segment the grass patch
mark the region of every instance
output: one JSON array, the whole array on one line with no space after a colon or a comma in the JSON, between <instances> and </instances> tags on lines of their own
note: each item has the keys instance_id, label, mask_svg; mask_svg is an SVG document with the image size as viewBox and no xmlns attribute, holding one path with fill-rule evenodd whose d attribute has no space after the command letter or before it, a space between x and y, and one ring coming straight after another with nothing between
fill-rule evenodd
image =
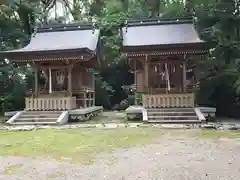
<instances>
[{"instance_id":1,"label":"grass patch","mask_svg":"<svg viewBox=\"0 0 240 180\"><path fill-rule=\"evenodd\" d=\"M229 138L240 138L240 131L232 131L228 130L224 131L208 130L200 130L198 135L202 138L222 138L220 137Z\"/></svg>"},{"instance_id":2,"label":"grass patch","mask_svg":"<svg viewBox=\"0 0 240 180\"><path fill-rule=\"evenodd\" d=\"M215 130L201 129L188 129L186 130L164 130L166 135L167 134L168 134L174 137L177 136L195 137L197 137L207 139L212 139L225 138L229 138L233 139L240 138L240 131L232 131L228 130L220 131Z\"/></svg>"},{"instance_id":3,"label":"grass patch","mask_svg":"<svg viewBox=\"0 0 240 180\"><path fill-rule=\"evenodd\" d=\"M8 156L41 156L54 158L59 159L65 158L70 158L74 161L79 161L84 163L89 163L93 162L96 154L102 152L111 151L117 148L133 146L133 145L150 143L155 137L160 136L162 131L158 129L150 128L128 128L106 129L101 129L96 128L92 129L80 129L58 130L50 129L34 131L22 132L0 132L0 154Z\"/></svg>"},{"instance_id":4,"label":"grass patch","mask_svg":"<svg viewBox=\"0 0 240 180\"><path fill-rule=\"evenodd\" d=\"M7 117L1 116L0 117L0 124L3 123L5 123L7 121Z\"/></svg>"},{"instance_id":5,"label":"grass patch","mask_svg":"<svg viewBox=\"0 0 240 180\"><path fill-rule=\"evenodd\" d=\"M176 137L181 136L207 138L211 139L223 137L230 138L240 138L240 131L227 131L205 130L165 130L157 128L119 128L113 129L83 128L81 129L72 129L64 130L48 129L33 131L28 131L12 132L0 131L0 152L1 156L23 156L52 158L60 160L68 160L72 162L80 162L88 164L94 162L97 154L103 152L110 152L117 148L125 148L137 145L152 143L155 138L167 134ZM16 172L14 171L22 166L20 165L15 165L7 168L4 172L6 174Z\"/></svg>"},{"instance_id":6,"label":"grass patch","mask_svg":"<svg viewBox=\"0 0 240 180\"><path fill-rule=\"evenodd\" d=\"M3 172L3 174L7 175L11 175L16 174L17 170L21 168L23 165L21 164L15 164L17 165L12 165L7 167Z\"/></svg>"},{"instance_id":7,"label":"grass patch","mask_svg":"<svg viewBox=\"0 0 240 180\"><path fill-rule=\"evenodd\" d=\"M53 173L47 176L49 180L50 179L56 179L62 176L64 176L64 173L60 172L57 172Z\"/></svg>"},{"instance_id":8,"label":"grass patch","mask_svg":"<svg viewBox=\"0 0 240 180\"><path fill-rule=\"evenodd\" d=\"M102 115L97 116L93 117L90 121L86 121L86 123L94 124L99 123L108 123L115 122L122 123L126 122L126 117L124 112L122 111L116 111L118 112L112 111L105 111L107 112L103 112Z\"/></svg>"}]
</instances>

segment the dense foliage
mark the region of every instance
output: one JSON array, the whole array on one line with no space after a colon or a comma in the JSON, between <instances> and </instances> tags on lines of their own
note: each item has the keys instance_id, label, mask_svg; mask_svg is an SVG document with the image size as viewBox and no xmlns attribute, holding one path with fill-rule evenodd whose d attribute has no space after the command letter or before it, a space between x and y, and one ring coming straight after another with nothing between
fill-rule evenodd
<instances>
[{"instance_id":1,"label":"dense foliage","mask_svg":"<svg viewBox=\"0 0 240 180\"><path fill-rule=\"evenodd\" d=\"M129 73L129 69L125 60L121 53L121 38L119 32L119 27L123 24L125 19L129 17L152 17L161 16L166 17L195 16L200 34L211 46L211 55L198 63L202 70L202 74L200 84L200 90L198 93L198 103L204 105L216 106L219 115L234 116L240 116L240 75L239 71L240 67L239 61L240 53L239 49L240 29L240 0L186 0L185 5L183 0L91 0L2 0L0 6L0 50L12 49L23 46L27 43L35 25L40 24L60 23L79 22L93 20L99 25L102 31L101 36L104 46L104 55L101 67L96 70L96 77L97 104L105 106L107 108L123 108L133 102L133 98L124 87L133 83L133 76ZM27 67L19 67L0 58L0 82L2 87L0 91L0 111L16 109L23 107L24 93L26 89L32 86L32 71Z\"/></svg>"}]
</instances>

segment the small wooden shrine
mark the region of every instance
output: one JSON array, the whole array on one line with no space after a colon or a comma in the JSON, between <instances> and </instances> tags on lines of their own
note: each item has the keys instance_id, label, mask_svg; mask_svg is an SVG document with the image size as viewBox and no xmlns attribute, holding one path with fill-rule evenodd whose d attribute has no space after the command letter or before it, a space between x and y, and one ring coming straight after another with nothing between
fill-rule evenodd
<instances>
[{"instance_id":1,"label":"small wooden shrine","mask_svg":"<svg viewBox=\"0 0 240 180\"><path fill-rule=\"evenodd\" d=\"M38 28L36 30L27 46L21 49L3 52L1 52L1 56L10 60L11 62L19 64L29 64L34 70L34 79L35 83L33 90L26 93L25 104L25 110L67 110L85 107L90 107L95 105L95 94L94 75L91 69L97 65L99 60L100 42L100 34L99 29L97 29L91 24L80 25L78 24L71 24L69 25L64 25L46 26ZM39 83L40 79L44 79L44 83Z\"/></svg>"},{"instance_id":2,"label":"small wooden shrine","mask_svg":"<svg viewBox=\"0 0 240 180\"><path fill-rule=\"evenodd\" d=\"M181 19L156 19L134 20L126 21L125 25L122 29L123 43L123 50L127 55L129 64L134 73L134 85L136 93L140 94L141 103L136 100L136 104L140 103L145 107L149 108L156 107L194 107L195 103L195 97L196 85L198 81L198 68L195 63L206 54L209 53L205 42L201 40L194 26L193 18L183 18Z\"/></svg>"}]
</instances>

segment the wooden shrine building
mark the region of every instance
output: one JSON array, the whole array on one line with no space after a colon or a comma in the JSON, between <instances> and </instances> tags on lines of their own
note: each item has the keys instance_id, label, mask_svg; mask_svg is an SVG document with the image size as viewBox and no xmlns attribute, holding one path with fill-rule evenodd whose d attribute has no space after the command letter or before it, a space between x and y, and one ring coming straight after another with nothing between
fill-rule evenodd
<instances>
[{"instance_id":1,"label":"wooden shrine building","mask_svg":"<svg viewBox=\"0 0 240 180\"><path fill-rule=\"evenodd\" d=\"M95 94L94 75L91 69L97 65L99 60L100 42L100 31L91 24L80 25L78 24L71 24L69 25L62 25L48 26L37 28L36 32L33 35L28 45L24 48L0 53L1 57L9 59L12 62L18 64L29 64L34 70L34 87L31 91L26 93L25 104L25 110L31 111L35 110L40 111L53 110L66 110L77 109L85 107L90 107L95 105ZM44 83L40 84L40 79L44 79Z\"/></svg>"},{"instance_id":2,"label":"wooden shrine building","mask_svg":"<svg viewBox=\"0 0 240 180\"><path fill-rule=\"evenodd\" d=\"M127 21L121 32L123 37L123 50L126 54L128 58L128 61L134 73L134 84L136 91L141 97L141 104L147 108L166 108L175 107L173 108L191 107L195 107L195 96L196 84L198 80L198 72L196 62L206 54L208 53L205 42L201 40L194 26L193 19L185 18L180 19L156 19L134 20Z\"/></svg>"}]
</instances>

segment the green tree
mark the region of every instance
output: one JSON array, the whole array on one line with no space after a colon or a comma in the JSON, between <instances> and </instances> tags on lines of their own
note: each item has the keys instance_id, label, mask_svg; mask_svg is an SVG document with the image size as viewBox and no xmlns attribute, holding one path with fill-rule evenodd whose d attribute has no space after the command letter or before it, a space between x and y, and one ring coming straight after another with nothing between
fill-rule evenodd
<instances>
[{"instance_id":1,"label":"green tree","mask_svg":"<svg viewBox=\"0 0 240 180\"><path fill-rule=\"evenodd\" d=\"M200 81L199 104L216 106L219 112L225 112L221 115L238 115L240 104L240 80L239 69L240 71L239 58L240 54L239 47L239 26L240 0L201 0L199 1L187 0L185 4L183 0L123 0L119 1L115 0L95 0L91 1L83 0L75 0L71 1L67 0L60 1L52 0L7 0L1 1L0 8L0 27L1 31L0 38L0 50L6 50L21 47L28 43L34 26L38 24L80 22L90 20L94 20L101 30L101 40L103 44L103 59L101 65L96 71L96 76L97 104L110 108L123 101L125 106L130 93L121 88L133 83L133 77L130 73L124 57L121 52L121 46L122 42L119 30L127 18L151 17L163 16L161 17L171 17L194 16L196 19L196 25L203 39L207 41L211 49L210 55L197 64L202 67L204 75ZM5 86L0 92L0 103L1 111L9 109L16 109L23 105L24 90L32 87L32 77L31 70L26 67L19 67L6 61L0 57L0 82ZM63 14L60 14L57 8L63 7ZM15 92L22 92L21 97Z\"/></svg>"},{"instance_id":2,"label":"green tree","mask_svg":"<svg viewBox=\"0 0 240 180\"><path fill-rule=\"evenodd\" d=\"M204 97L209 100L208 102L216 106L219 111L218 112L222 115L239 115L237 110L235 110L239 108L239 95L237 94L239 85L240 74L239 73L239 59L240 55L239 42L239 1L230 1L222 0L218 1L213 0L199 4L196 4L195 11L199 21L198 22L199 28L202 33L204 39L208 41L212 48L211 50L210 57L203 62L205 66L205 76L202 80L202 84L200 93L201 95L201 100Z\"/></svg>"}]
</instances>

